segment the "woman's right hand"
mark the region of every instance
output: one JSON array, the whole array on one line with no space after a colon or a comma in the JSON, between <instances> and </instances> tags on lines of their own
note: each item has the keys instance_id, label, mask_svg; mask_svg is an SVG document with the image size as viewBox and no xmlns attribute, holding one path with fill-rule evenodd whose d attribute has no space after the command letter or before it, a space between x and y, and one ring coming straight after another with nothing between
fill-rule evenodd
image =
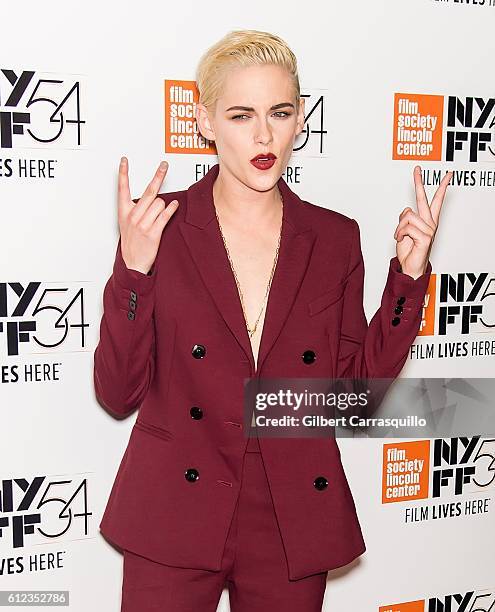
<instances>
[{"instance_id":1,"label":"woman's right hand","mask_svg":"<svg viewBox=\"0 0 495 612\"><path fill-rule=\"evenodd\" d=\"M122 157L119 168L118 189L118 217L121 239L121 253L127 268L148 274L156 258L163 230L171 217L179 205L178 200L173 200L165 208L165 202L161 197L157 197L158 191L164 179L168 169L168 162L161 162L153 178L136 204L132 200L129 187L128 168L127 158Z\"/></svg>"}]
</instances>

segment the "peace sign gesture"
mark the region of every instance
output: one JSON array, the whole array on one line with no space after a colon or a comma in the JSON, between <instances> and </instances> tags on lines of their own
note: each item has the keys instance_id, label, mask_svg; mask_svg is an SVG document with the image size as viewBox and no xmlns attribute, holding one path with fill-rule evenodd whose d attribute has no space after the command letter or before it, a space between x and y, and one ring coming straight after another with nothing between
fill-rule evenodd
<instances>
[{"instance_id":1,"label":"peace sign gesture","mask_svg":"<svg viewBox=\"0 0 495 612\"><path fill-rule=\"evenodd\" d=\"M393 237L397 240L396 249L402 271L415 279L425 273L429 258L430 252L437 229L442 205L448 185L453 174L451 171L447 172L440 184L429 206L423 183L420 166L415 166L413 175L415 184L416 200L418 212L414 212L410 207L406 207L399 216L400 220Z\"/></svg>"},{"instance_id":2,"label":"peace sign gesture","mask_svg":"<svg viewBox=\"0 0 495 612\"><path fill-rule=\"evenodd\" d=\"M174 200L165 207L165 202L161 197L157 197L158 191L165 177L168 167L168 162L161 162L153 178L146 188L141 197L135 204L131 198L128 174L128 162L126 157L122 157L119 168L118 187L118 219L121 237L121 253L127 268L147 274L155 261L162 233L164 228L179 205L178 201Z\"/></svg>"}]
</instances>

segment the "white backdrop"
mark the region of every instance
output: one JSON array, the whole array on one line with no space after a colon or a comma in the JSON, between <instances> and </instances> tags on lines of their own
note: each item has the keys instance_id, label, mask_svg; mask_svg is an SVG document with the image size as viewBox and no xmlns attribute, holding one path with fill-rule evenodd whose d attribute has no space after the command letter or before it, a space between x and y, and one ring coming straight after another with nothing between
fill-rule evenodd
<instances>
[{"instance_id":1,"label":"white backdrop","mask_svg":"<svg viewBox=\"0 0 495 612\"><path fill-rule=\"evenodd\" d=\"M435 192L434 173L454 169L431 257L433 301L424 312L431 333L419 336L402 377L493 376L495 360L493 288L495 269L493 251L495 156L493 65L494 7L485 2L363 0L351 3L229 3L133 3L109 1L105 3L87 3L74 9L65 2L24 3L22 17L12 5L2 10L0 85L0 196L2 220L0 267L1 442L0 447L0 590L69 590L71 610L119 611L123 558L99 535L98 524L136 415L116 422L95 402L92 377L93 352L97 343L103 285L111 272L117 240L116 181L120 155L129 157L132 196L138 198L162 158L171 164L162 191L181 190L202 177L203 167L217 163L214 154L166 153L165 80L193 81L197 62L202 52L230 29L260 29L282 35L298 56L302 94L307 95L306 112L315 106L308 143L294 154L289 166L297 171L298 182L288 184L305 199L358 219L366 267L365 308L369 321L379 304L390 259L395 253L394 231L402 208L414 205L413 166L421 164L429 198ZM354 495L367 546L366 554L344 568L329 573L324 610L394 611L438 610L456 593L470 602L465 609L488 610L494 599L493 545L495 536L494 486L471 488L457 496L450 486L435 500L429 486L425 499L382 503L383 446L388 440L339 440L344 465ZM398 94L419 101L422 115L440 109L435 159L394 159L394 98ZM479 305L485 317L462 332L458 316L445 335L439 332L442 308L440 287L449 274L455 279L486 273L482 294L447 304ZM432 518L433 506L487 499L480 514ZM412 522L406 520L413 508L430 508L429 518ZM473 100L474 125L463 125L461 109ZM482 134L487 148L478 147L478 159L469 159L469 147ZM462 145L448 161L449 133ZM460 356L443 357L445 346L467 348ZM458 118L449 126L449 104L457 101ZM433 356L416 357L422 344L433 347ZM69 517L58 514L73 495ZM218 610L229 610L225 590ZM484 339L485 355L472 352ZM461 609L458 596L451 612Z\"/></svg>"}]
</instances>

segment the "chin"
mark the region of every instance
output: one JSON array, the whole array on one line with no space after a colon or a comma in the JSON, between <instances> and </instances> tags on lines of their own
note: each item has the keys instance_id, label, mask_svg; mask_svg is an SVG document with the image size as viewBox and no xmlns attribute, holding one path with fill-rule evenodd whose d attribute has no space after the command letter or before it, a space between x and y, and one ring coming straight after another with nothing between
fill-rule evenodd
<instances>
[{"instance_id":1,"label":"chin","mask_svg":"<svg viewBox=\"0 0 495 612\"><path fill-rule=\"evenodd\" d=\"M265 191L270 189L277 184L280 175L278 170L276 163L273 167L268 170L259 170L252 166L252 171L249 175L249 184L254 188L260 191Z\"/></svg>"},{"instance_id":2,"label":"chin","mask_svg":"<svg viewBox=\"0 0 495 612\"><path fill-rule=\"evenodd\" d=\"M261 192L269 191L271 189L277 184L278 180L278 176L273 174L269 176L263 177L263 179L253 180L250 181L250 186L254 189Z\"/></svg>"}]
</instances>

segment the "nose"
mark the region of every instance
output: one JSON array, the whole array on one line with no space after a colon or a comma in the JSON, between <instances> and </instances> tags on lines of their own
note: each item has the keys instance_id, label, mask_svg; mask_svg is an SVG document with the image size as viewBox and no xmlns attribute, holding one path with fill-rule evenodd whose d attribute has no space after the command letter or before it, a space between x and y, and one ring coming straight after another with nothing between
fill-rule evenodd
<instances>
[{"instance_id":1,"label":"nose","mask_svg":"<svg viewBox=\"0 0 495 612\"><path fill-rule=\"evenodd\" d=\"M256 126L256 132L255 137L256 143L265 146L272 142L272 133L268 121L265 119L260 119Z\"/></svg>"}]
</instances>

